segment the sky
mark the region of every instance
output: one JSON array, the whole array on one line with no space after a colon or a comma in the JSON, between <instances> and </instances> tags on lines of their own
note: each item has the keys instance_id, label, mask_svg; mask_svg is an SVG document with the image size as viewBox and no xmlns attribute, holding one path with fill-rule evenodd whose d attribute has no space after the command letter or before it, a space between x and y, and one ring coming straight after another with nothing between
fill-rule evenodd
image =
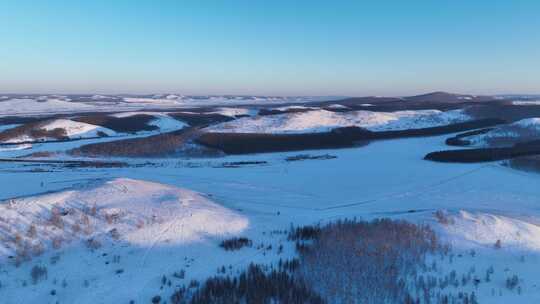
<instances>
[{"instance_id":1,"label":"sky","mask_svg":"<svg viewBox=\"0 0 540 304\"><path fill-rule=\"evenodd\" d=\"M479 94L540 93L540 0L481 0L337 1L274 1L151 0L76 0L54 1L0 0L0 93L153 93L271 95L327 95L354 96L377 95L394 96L439 91Z\"/></svg>"}]
</instances>

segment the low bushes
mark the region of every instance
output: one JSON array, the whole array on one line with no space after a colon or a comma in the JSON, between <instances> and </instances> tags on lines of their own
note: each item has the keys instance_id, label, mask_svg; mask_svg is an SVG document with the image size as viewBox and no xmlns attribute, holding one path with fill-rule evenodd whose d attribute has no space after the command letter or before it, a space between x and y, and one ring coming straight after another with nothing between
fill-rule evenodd
<instances>
[{"instance_id":1,"label":"low bushes","mask_svg":"<svg viewBox=\"0 0 540 304\"><path fill-rule=\"evenodd\" d=\"M227 239L222 241L219 246L226 250L227 251L233 251L238 250L244 247L251 247L253 242L249 239L244 237L232 237L234 238Z\"/></svg>"}]
</instances>

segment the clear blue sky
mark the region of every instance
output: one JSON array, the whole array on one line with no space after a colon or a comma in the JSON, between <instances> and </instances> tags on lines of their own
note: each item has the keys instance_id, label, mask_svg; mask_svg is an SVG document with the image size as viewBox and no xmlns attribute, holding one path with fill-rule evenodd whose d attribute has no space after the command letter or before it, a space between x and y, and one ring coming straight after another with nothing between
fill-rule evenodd
<instances>
[{"instance_id":1,"label":"clear blue sky","mask_svg":"<svg viewBox=\"0 0 540 304\"><path fill-rule=\"evenodd\" d=\"M82 0L50 1L0 0L0 92L85 93L126 93L173 92L189 94L350 95L403 95L438 90L474 93L540 93L540 0L498 0L364 1L232 1L164 1Z\"/></svg>"}]
</instances>

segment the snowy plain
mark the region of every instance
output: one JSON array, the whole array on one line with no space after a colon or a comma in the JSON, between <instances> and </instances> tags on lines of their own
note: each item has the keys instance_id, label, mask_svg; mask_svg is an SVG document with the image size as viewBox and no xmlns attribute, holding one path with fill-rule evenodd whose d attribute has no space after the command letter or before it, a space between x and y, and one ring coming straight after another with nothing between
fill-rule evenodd
<instances>
[{"instance_id":1,"label":"snowy plain","mask_svg":"<svg viewBox=\"0 0 540 304\"><path fill-rule=\"evenodd\" d=\"M186 269L186 281L193 278L202 279L215 273L218 267L232 265L235 270L243 269L251 262L270 262L293 254L293 250L284 239L269 234L271 230L288 228L290 224L310 224L354 217L369 219L381 217L400 218L431 225L463 255L451 267L465 271L473 265L481 272L494 264L495 272L491 284L482 285L476 292L480 303L534 302L540 299L540 280L535 271L540 264L540 251L534 240L539 239L540 214L538 206L540 176L512 170L496 163L477 165L438 164L421 160L425 153L444 146L444 136L376 142L361 148L336 150L310 151L305 153L336 155L336 159L287 162L285 158L299 153L275 153L205 159L161 159L159 168L148 167L105 169L56 169L52 172L37 172L13 163L1 163L0 180L3 198L35 199L41 193L73 189L91 183L128 178L188 189L201 193L215 203L245 219L250 224L236 233L259 242L280 243L285 245L285 251L280 255L251 248L235 252L225 252L217 246L221 238L211 235L194 242L178 244L159 242L152 246L123 242L106 244L100 249L93 251L74 241L61 250L51 251L18 268L10 265L3 266L0 280L3 286L0 292L9 303L31 303L37 299L47 299L45 303L110 303L125 302L133 298L146 301L156 294L167 296L170 290L159 290L161 276ZM21 287L25 280L29 280L30 266L38 263L49 264L49 259L61 255L55 266L49 266L48 280L25 288ZM516 272L523 281L523 293L504 291L505 278ZM439 225L432 213L441 208L455 216L454 226ZM218 167L222 162L267 160L267 165L232 168ZM492 246L498 237L503 240L503 249L496 250ZM64 278L69 286L63 289L60 285ZM113 263L113 256L122 256L118 263ZM472 249L476 252L474 258L466 254ZM56 289L56 296L50 296L50 289Z\"/></svg>"},{"instance_id":2,"label":"snowy plain","mask_svg":"<svg viewBox=\"0 0 540 304\"><path fill-rule=\"evenodd\" d=\"M430 162L422 159L427 152L452 148L444 145L446 136L378 141L356 148L200 158L114 158L130 165L117 168L72 168L36 163L0 162L0 236L3 242L0 248L0 296L6 304L31 303L128 303L147 303L155 294L167 299L177 286L214 275L219 267L226 266L233 275L253 262L266 264L295 256L293 244L272 231L289 229L290 225L308 225L355 217L363 219L392 218L431 225L445 242L452 244L456 254L454 262L441 262L441 277L453 269L462 274L475 267L478 277L493 266L494 272L491 281L477 287L467 286L467 291L475 291L480 303L540 302L540 277L535 273L540 265L540 175L513 170L499 163L475 164L447 164ZM434 110L383 112L360 111L337 113L321 109L268 116L256 116L254 110L240 107L219 107L212 112L229 116L248 115L243 118L209 127L209 131L280 133L324 132L333 128L354 125L377 131L429 127L470 120L461 110L443 112ZM138 109L191 105L194 100L170 95L153 98L125 98L122 103L110 107L125 112L114 116L121 117L144 113L157 116L151 123L165 133L188 126L158 111L133 112ZM9 112L10 101L0 102L0 112L4 114L30 115L49 111L52 104L58 111L94 111L102 97L96 96L96 103L74 103L64 100L20 102L16 112ZM0 150L0 158L22 157L34 152L63 151L91 143L118 140L112 132L110 137L85 139L68 142L42 143L24 146L25 150ZM16 266L13 262L13 241L7 236L16 234L33 245L41 239L44 253ZM257 244L273 244L271 251L257 246L227 253L218 244L229 236L246 236ZM63 127L72 137L98 133L96 127L60 119L52 122L50 128ZM30 270L36 265L48 266L47 278L35 284L31 283ZM520 277L520 292L507 290L504 282L514 273ZM169 277L182 270L186 274L164 290L160 279L165 275ZM286 161L300 154L336 156L323 160ZM90 214L91 231L80 230L73 225L86 214ZM65 213L61 229L48 215L55 212ZM441 223L433 213L440 210L447 214L448 223ZM210 98L202 103L223 105L224 99ZM28 231L34 224L38 238L30 238ZM538 124L535 119L519 123L528 127ZM55 249L52 245L59 236L62 245ZM228 167L223 164L237 162L247 165ZM143 133L129 136L136 139L153 133ZM283 106L282 110L298 109L302 106ZM240 105L254 100L237 99ZM279 245L285 246L283 252L276 251ZM87 210L96 205L97 213ZM286 101L276 98L275 104ZM493 246L500 240L501 248Z\"/></svg>"}]
</instances>

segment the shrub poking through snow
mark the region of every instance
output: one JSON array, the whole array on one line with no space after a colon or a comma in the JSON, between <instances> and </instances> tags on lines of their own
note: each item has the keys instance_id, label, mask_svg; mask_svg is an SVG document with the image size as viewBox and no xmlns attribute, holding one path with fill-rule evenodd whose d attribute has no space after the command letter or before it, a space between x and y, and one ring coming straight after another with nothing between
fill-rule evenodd
<instances>
[{"instance_id":1,"label":"shrub poking through snow","mask_svg":"<svg viewBox=\"0 0 540 304\"><path fill-rule=\"evenodd\" d=\"M55 249L60 249L62 245L63 239L60 237L54 237L52 240L52 247Z\"/></svg>"},{"instance_id":2,"label":"shrub poking through snow","mask_svg":"<svg viewBox=\"0 0 540 304\"><path fill-rule=\"evenodd\" d=\"M441 210L437 210L434 214L435 217L440 224L445 225L449 225L454 223L453 219L449 217L447 213L446 212Z\"/></svg>"},{"instance_id":3,"label":"shrub poking through snow","mask_svg":"<svg viewBox=\"0 0 540 304\"><path fill-rule=\"evenodd\" d=\"M91 238L87 240L86 241L85 243L88 249L94 250L99 249L102 245L100 241L94 238Z\"/></svg>"},{"instance_id":4,"label":"shrub poking through snow","mask_svg":"<svg viewBox=\"0 0 540 304\"><path fill-rule=\"evenodd\" d=\"M253 242L249 239L244 237L235 237L225 240L224 240L220 243L220 247L228 251L231 251L238 250L244 247L251 247Z\"/></svg>"},{"instance_id":5,"label":"shrub poking through snow","mask_svg":"<svg viewBox=\"0 0 540 304\"><path fill-rule=\"evenodd\" d=\"M62 217L62 213L60 209L56 207L53 207L51 210L50 224L60 229L61 229L65 226L64 225Z\"/></svg>"},{"instance_id":6,"label":"shrub poking through snow","mask_svg":"<svg viewBox=\"0 0 540 304\"><path fill-rule=\"evenodd\" d=\"M34 265L31 270L31 274L32 282L34 285L38 283L38 282L47 278L47 268L44 266Z\"/></svg>"},{"instance_id":7,"label":"shrub poking through snow","mask_svg":"<svg viewBox=\"0 0 540 304\"><path fill-rule=\"evenodd\" d=\"M513 275L512 277L507 278L506 282L506 286L509 290L513 290L514 289L518 286L519 282L519 279L517 275Z\"/></svg>"},{"instance_id":8,"label":"shrub poking through snow","mask_svg":"<svg viewBox=\"0 0 540 304\"><path fill-rule=\"evenodd\" d=\"M32 224L32 226L31 224L27 231L27 237L32 239L36 237L37 235L37 231L36 226Z\"/></svg>"},{"instance_id":9,"label":"shrub poking through snow","mask_svg":"<svg viewBox=\"0 0 540 304\"><path fill-rule=\"evenodd\" d=\"M302 241L316 239L314 238L318 237L321 231L321 228L317 226L305 226L301 227L291 228L291 232L290 230L288 237L288 240L293 241Z\"/></svg>"}]
</instances>

